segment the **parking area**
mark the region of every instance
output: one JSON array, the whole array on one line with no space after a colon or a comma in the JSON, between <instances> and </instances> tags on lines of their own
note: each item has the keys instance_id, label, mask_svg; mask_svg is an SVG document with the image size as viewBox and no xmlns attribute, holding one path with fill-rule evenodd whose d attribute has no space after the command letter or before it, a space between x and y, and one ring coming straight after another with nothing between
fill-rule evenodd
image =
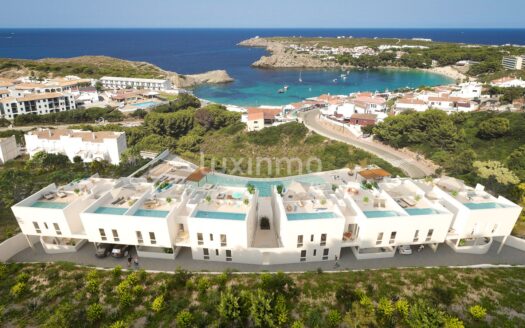
<instances>
[{"instance_id":1,"label":"parking area","mask_svg":"<svg viewBox=\"0 0 525 328\"><path fill-rule=\"evenodd\" d=\"M445 245L440 245L435 253L428 247L419 252L414 248L413 255L404 255L396 254L394 258L363 260L357 260L349 248L343 248L337 268L334 261L299 263L267 266L217 262L212 262L192 259L190 248L184 248L178 255L176 260L167 260L147 258L139 258L139 267L146 270L172 272L178 267L188 270L195 271L221 272L228 269L241 272L281 271L290 272L314 271L320 268L324 271L378 269L409 267L460 266L493 265L525 265L525 253L517 249L506 246L502 249L501 254L497 254L500 243L494 242L488 253L483 255L465 254L457 254L449 247ZM113 268L118 265L127 268L127 258L118 258L109 257L100 259L95 256L95 246L91 243L86 243L77 253L54 254L46 254L38 242L33 249L28 248L11 258L8 262L44 262L67 261L82 265L106 268ZM131 256L137 256L134 248Z\"/></svg>"}]
</instances>

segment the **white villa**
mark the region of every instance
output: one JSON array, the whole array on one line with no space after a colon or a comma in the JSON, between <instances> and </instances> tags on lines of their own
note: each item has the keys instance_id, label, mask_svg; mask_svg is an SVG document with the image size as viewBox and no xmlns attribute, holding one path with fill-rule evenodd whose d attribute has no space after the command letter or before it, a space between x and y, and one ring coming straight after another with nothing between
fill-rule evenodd
<instances>
[{"instance_id":1,"label":"white villa","mask_svg":"<svg viewBox=\"0 0 525 328\"><path fill-rule=\"evenodd\" d=\"M176 260L180 252L190 253L195 260L230 262L263 265L334 260L340 258L342 249L349 248L358 260L365 259L393 257L400 245L426 245L435 250L441 244L447 244L457 252L485 254L495 238L502 238L502 246L519 216L522 208L502 197L495 197L485 192L483 186L467 187L460 181L445 177L433 180L414 180L406 178L391 178L381 169L350 170L346 169L274 180L248 179L206 172L180 160L164 160L153 166L140 178L101 179L96 176L59 187L53 184L14 205L12 209L23 233L28 236L39 236L45 251L51 252L74 252L84 242L135 245L140 256Z\"/></svg>"},{"instance_id":2,"label":"white villa","mask_svg":"<svg viewBox=\"0 0 525 328\"><path fill-rule=\"evenodd\" d=\"M172 84L170 80L166 79L148 79L136 78L114 77L109 77L105 76L107 77L103 77L99 80L102 84L104 88L109 89L140 89L155 90L159 91L172 89Z\"/></svg>"},{"instance_id":3,"label":"white villa","mask_svg":"<svg viewBox=\"0 0 525 328\"><path fill-rule=\"evenodd\" d=\"M29 132L24 135L27 151L31 157L41 151L45 152L65 155L73 162L75 157L79 157L85 162L91 162L97 160L106 160L113 164L119 164L121 155L127 148L125 132L102 131L96 132L78 130L60 129L41 129Z\"/></svg>"}]
</instances>

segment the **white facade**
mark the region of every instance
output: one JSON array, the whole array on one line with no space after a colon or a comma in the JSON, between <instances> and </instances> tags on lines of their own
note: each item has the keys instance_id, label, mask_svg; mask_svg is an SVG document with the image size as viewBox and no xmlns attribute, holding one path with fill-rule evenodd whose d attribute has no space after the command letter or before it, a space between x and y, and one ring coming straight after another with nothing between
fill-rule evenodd
<instances>
[{"instance_id":1,"label":"white facade","mask_svg":"<svg viewBox=\"0 0 525 328\"><path fill-rule=\"evenodd\" d=\"M385 178L377 183L364 183L363 178L346 170L322 173L327 182L314 185L287 179L283 190L281 195L275 185L261 186L251 194L247 188L208 184L200 186L170 175L170 169L162 164L152 169L160 172L151 183L142 178L101 179L94 177L76 182L60 188L50 185L12 207L23 233L32 236L52 237L56 239L68 238L137 246L158 258L175 257L181 249L190 250L195 260L220 261L263 265L334 260L340 257L342 247L351 248L357 259L393 257L400 245L427 245L434 248L443 243L450 245L455 251L482 254L487 251L495 237L507 238L519 216L522 208L502 197L495 198L484 191L482 186L471 188L454 179L442 178L433 181L413 180L406 178ZM320 179L319 175L310 178Z\"/></svg>"},{"instance_id":2,"label":"white facade","mask_svg":"<svg viewBox=\"0 0 525 328\"><path fill-rule=\"evenodd\" d=\"M502 60L502 64L505 69L512 70L521 70L523 67L523 62L525 58L525 55L521 56L504 56Z\"/></svg>"},{"instance_id":3,"label":"white facade","mask_svg":"<svg viewBox=\"0 0 525 328\"><path fill-rule=\"evenodd\" d=\"M28 94L20 93L13 97L7 97L0 99L0 117L3 117L7 119L14 119L16 116L24 114L34 114L38 115L61 112L76 109L75 101L73 95L64 93L54 92L48 93L38 93Z\"/></svg>"},{"instance_id":4,"label":"white facade","mask_svg":"<svg viewBox=\"0 0 525 328\"><path fill-rule=\"evenodd\" d=\"M47 129L42 129L29 132L24 136L27 150L31 157L41 151L45 152L65 155L73 162L75 157L79 157L85 162L91 162L97 160L106 160L113 164L120 164L120 156L127 148L125 132L102 131L98 132L60 129L55 130Z\"/></svg>"},{"instance_id":5,"label":"white facade","mask_svg":"<svg viewBox=\"0 0 525 328\"><path fill-rule=\"evenodd\" d=\"M525 88L525 81L524 81L520 78L521 79L512 78L508 77L510 78L504 78L492 81L491 84L493 86L505 88L510 87L520 87Z\"/></svg>"},{"instance_id":6,"label":"white facade","mask_svg":"<svg viewBox=\"0 0 525 328\"><path fill-rule=\"evenodd\" d=\"M102 77L100 80L104 88L111 89L137 89L160 90L165 90L172 89L172 84L170 80L156 79L127 78L123 77Z\"/></svg>"},{"instance_id":7,"label":"white facade","mask_svg":"<svg viewBox=\"0 0 525 328\"><path fill-rule=\"evenodd\" d=\"M5 163L6 162L19 156L19 150L17 145L15 136L10 136L12 137L4 138L0 138L0 165Z\"/></svg>"}]
</instances>

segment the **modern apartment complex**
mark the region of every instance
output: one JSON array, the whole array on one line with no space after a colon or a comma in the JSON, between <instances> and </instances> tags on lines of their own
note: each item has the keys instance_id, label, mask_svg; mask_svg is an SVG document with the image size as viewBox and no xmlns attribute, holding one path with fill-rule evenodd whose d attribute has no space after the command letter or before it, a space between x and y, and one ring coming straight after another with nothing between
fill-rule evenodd
<instances>
[{"instance_id":1,"label":"modern apartment complex","mask_svg":"<svg viewBox=\"0 0 525 328\"><path fill-rule=\"evenodd\" d=\"M3 117L7 119L14 119L16 116L24 114L34 114L38 115L45 114L54 113L76 109L76 105L73 95L59 92L45 92L43 93L33 93L27 94L21 93L17 96L11 96L0 99L0 117Z\"/></svg>"},{"instance_id":2,"label":"modern apartment complex","mask_svg":"<svg viewBox=\"0 0 525 328\"><path fill-rule=\"evenodd\" d=\"M391 178L381 169L341 170L275 180L247 179L197 170L190 164L178 160L156 162L141 178L101 179L96 176L60 187L52 184L13 206L12 209L24 234L40 237L45 250L75 251L71 245L77 245L85 241L132 245L137 247L138 255L175 260L180 252L189 252L195 260L220 261L264 265L334 260L341 257L342 249L349 248L357 259L393 257L400 245L426 245L434 249L445 242L457 252L480 254L486 253L496 237L507 238L522 210L519 206L502 197L495 197L484 191L483 186L469 187L458 180L445 177L433 180L414 180L406 178Z\"/></svg>"},{"instance_id":3,"label":"modern apartment complex","mask_svg":"<svg viewBox=\"0 0 525 328\"><path fill-rule=\"evenodd\" d=\"M502 64L505 69L512 70L520 70L524 67L525 55L521 55L523 56L504 56L502 60Z\"/></svg>"},{"instance_id":4,"label":"modern apartment complex","mask_svg":"<svg viewBox=\"0 0 525 328\"><path fill-rule=\"evenodd\" d=\"M73 162L76 156L80 157L85 162L91 162L97 160L106 160L113 164L119 164L121 153L127 149L126 137L125 132L102 131L96 132L78 130L60 129L40 129L25 134L25 142L28 154L32 157L37 153L42 151L47 153L64 154Z\"/></svg>"},{"instance_id":5,"label":"modern apartment complex","mask_svg":"<svg viewBox=\"0 0 525 328\"><path fill-rule=\"evenodd\" d=\"M111 89L137 89L160 90L167 90L172 88L172 84L170 80L164 79L148 79L136 78L114 77L102 77L99 81L101 82L104 88Z\"/></svg>"}]
</instances>

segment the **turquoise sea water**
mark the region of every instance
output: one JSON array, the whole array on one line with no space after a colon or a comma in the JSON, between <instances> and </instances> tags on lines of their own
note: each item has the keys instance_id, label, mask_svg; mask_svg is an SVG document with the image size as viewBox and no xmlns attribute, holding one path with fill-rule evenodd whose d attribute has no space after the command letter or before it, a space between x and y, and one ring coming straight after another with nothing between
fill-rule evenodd
<instances>
[{"instance_id":1,"label":"turquoise sea water","mask_svg":"<svg viewBox=\"0 0 525 328\"><path fill-rule=\"evenodd\" d=\"M67 207L68 203L56 202L49 202L41 201L37 201L31 205L31 207L38 208L61 209Z\"/></svg>"}]
</instances>

